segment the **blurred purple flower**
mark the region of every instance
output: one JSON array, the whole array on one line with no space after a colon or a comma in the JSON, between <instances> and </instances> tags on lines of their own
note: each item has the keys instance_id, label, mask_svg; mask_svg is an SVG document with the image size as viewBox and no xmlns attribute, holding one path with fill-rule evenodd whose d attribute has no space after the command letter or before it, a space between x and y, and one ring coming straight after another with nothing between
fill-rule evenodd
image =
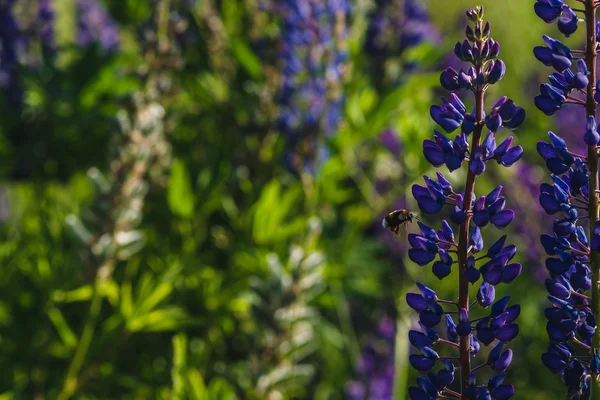
<instances>
[{"instance_id":1,"label":"blurred purple flower","mask_svg":"<svg viewBox=\"0 0 600 400\"><path fill-rule=\"evenodd\" d=\"M283 20L281 28L281 48L280 52L282 79L279 101L281 109L277 127L286 138L287 143L286 164L295 173L313 173L327 153L320 152L319 138L322 134L331 135L336 131L343 112L344 100L342 85L342 76L348 55L344 44L347 33L346 24L350 7L345 0L329 0L325 1L309 0L284 0L279 5L278 10Z\"/></svg>"},{"instance_id":2,"label":"blurred purple flower","mask_svg":"<svg viewBox=\"0 0 600 400\"><path fill-rule=\"evenodd\" d=\"M395 155L399 155L400 151L401 151L402 147L401 141L399 139L397 134L394 130L390 129L385 129L379 136L380 143L391 152Z\"/></svg>"},{"instance_id":3,"label":"blurred purple flower","mask_svg":"<svg viewBox=\"0 0 600 400\"><path fill-rule=\"evenodd\" d=\"M358 361L358 378L348 383L346 387L347 400L391 400L393 394L394 372L394 349L396 328L394 319L388 316L381 318L376 333L369 336L363 345L360 359Z\"/></svg>"},{"instance_id":4,"label":"blurred purple flower","mask_svg":"<svg viewBox=\"0 0 600 400\"><path fill-rule=\"evenodd\" d=\"M418 0L381 0L376 2L376 6L369 16L369 21L364 46L365 50L370 56L387 58L400 55L407 49L415 46L424 41L436 41L440 40L440 34L430 22L427 10L422 1Z\"/></svg>"},{"instance_id":5,"label":"blurred purple flower","mask_svg":"<svg viewBox=\"0 0 600 400\"><path fill-rule=\"evenodd\" d=\"M110 17L105 8L98 0L77 0L78 25L77 40L78 45L87 46L97 42L105 51L114 51L118 49L120 42L120 32L118 27L114 20Z\"/></svg>"},{"instance_id":6,"label":"blurred purple flower","mask_svg":"<svg viewBox=\"0 0 600 400\"><path fill-rule=\"evenodd\" d=\"M19 85L17 71L19 62L18 58L19 48L24 45L25 39L21 31L12 9L15 0L5 0L0 2L0 88L5 90L11 104L18 105L22 104L22 91Z\"/></svg>"},{"instance_id":7,"label":"blurred purple flower","mask_svg":"<svg viewBox=\"0 0 600 400\"><path fill-rule=\"evenodd\" d=\"M38 9L38 18L40 38L44 51L51 52L55 51L54 32L54 27L55 17L52 0L39 0Z\"/></svg>"}]
</instances>

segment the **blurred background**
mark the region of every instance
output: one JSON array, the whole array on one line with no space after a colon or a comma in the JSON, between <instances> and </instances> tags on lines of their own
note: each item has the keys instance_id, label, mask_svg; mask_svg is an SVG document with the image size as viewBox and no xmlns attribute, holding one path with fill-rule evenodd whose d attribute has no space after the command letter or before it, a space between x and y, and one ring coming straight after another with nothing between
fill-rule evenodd
<instances>
[{"instance_id":1,"label":"blurred background","mask_svg":"<svg viewBox=\"0 0 600 400\"><path fill-rule=\"evenodd\" d=\"M477 185L477 195L486 194L501 181L508 204L519 215L507 231L525 271L513 285L499 287L496 298L507 293L522 306L519 337L510 344L516 354L506 379L515 385L518 399L559 399L565 389L539 361L547 343L543 310L546 305L544 256L538 238L550 221L537 202L539 183L547 179L534 146L550 130L570 129L579 138L582 116L568 107L555 118L547 118L533 106L533 98L549 71L535 61L531 49L555 29L534 17L533 1L329 0L0 0L0 361L0 399L404 399L417 374L406 365L410 350L406 334L417 322L403 301L417 279L448 299L457 291L454 276L438 282L428 267L419 268L406 258L406 237L396 238L381 227L381 219L394 208L417 210L409 188L435 172L422 157L422 141L433 133L428 107L440 99L439 72L448 65L461 67L450 50L464 36L465 10L482 3L509 72L488 94L488 108L505 94L527 109L527 122L516 131L516 141L526 149L523 160L510 169L491 168ZM458 189L465 176L458 171L449 176ZM498 238L501 232L486 229L486 241ZM574 46L583 38L575 35L567 41ZM439 221L425 220L437 228Z\"/></svg>"}]
</instances>

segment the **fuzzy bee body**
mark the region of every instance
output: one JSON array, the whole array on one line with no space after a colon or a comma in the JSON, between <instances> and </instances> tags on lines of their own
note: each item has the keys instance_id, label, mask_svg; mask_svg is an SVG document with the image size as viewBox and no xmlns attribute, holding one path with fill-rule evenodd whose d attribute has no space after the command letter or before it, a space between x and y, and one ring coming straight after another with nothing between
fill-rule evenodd
<instances>
[{"instance_id":1,"label":"fuzzy bee body","mask_svg":"<svg viewBox=\"0 0 600 400\"><path fill-rule=\"evenodd\" d=\"M395 210L391 212L382 220L382 224L383 228L388 229L394 233L394 234L399 235L401 225L402 226L406 226L409 222L413 222L419 219L417 213L411 212L405 209L401 209L399 210Z\"/></svg>"}]
</instances>

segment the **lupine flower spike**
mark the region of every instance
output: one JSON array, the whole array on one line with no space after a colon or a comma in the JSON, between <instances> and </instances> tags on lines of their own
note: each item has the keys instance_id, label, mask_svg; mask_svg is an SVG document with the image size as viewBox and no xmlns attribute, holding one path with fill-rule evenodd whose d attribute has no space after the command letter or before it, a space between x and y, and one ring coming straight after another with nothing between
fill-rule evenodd
<instances>
[{"instance_id":1,"label":"lupine flower spike","mask_svg":"<svg viewBox=\"0 0 600 400\"><path fill-rule=\"evenodd\" d=\"M506 345L518 335L519 327L515 322L520 313L520 305L509 305L510 295L496 301L496 286L510 283L521 274L521 264L512 261L516 253L516 246L507 243L506 234L490 246L484 246L482 229L503 229L515 219L514 211L506 208L507 201L502 195L502 185L479 197L475 193L475 182L492 160L507 168L520 159L523 152L521 146L514 146L512 136L499 137L503 127L512 130L521 125L526 112L505 96L501 98L485 113L484 99L487 88L503 79L506 69L504 62L498 58L500 46L490 35L490 24L483 19L483 6L466 12L471 23L466 29L466 39L456 44L454 52L459 59L471 65L458 71L448 67L440 76L440 84L452 93L430 109L431 116L441 129L434 131L433 140L424 140L424 157L435 167L446 166L450 172L465 167L467 177L462 192L455 189L440 171L434 179L424 175L424 185L415 184L411 190L423 215L437 215L447 206L450 210L449 221L441 220L441 229L436 230L418 220L421 233L407 235L410 244L409 259L421 266L432 264L433 274L441 280L451 275L453 270L458 272L458 301L440 299L434 290L417 282L419 293L409 293L406 298L408 305L418 313L421 330L410 331L409 340L418 351L409 357L410 365L428 375L418 378L417 386L409 388L409 395L412 400L449 399L510 399L514 394L514 387L504 382L513 354ZM470 111L454 92L463 89L473 92L476 107ZM492 347L489 355L473 367L471 363L482 345ZM493 377L485 381L475 373L484 368L490 369ZM474 302L470 300L470 285L475 285ZM453 139L447 136L457 131Z\"/></svg>"},{"instance_id":2,"label":"lupine flower spike","mask_svg":"<svg viewBox=\"0 0 600 400\"><path fill-rule=\"evenodd\" d=\"M534 48L535 57L545 65L556 69L549 78L550 83L541 84L540 93L535 99L536 106L547 115L552 115L568 103L586 108L585 131L578 132L568 131L567 136L580 135L588 150L586 154L576 154L568 150L565 140L549 131L549 142L539 142L537 148L551 174L552 183L541 183L539 200L546 213L556 216L551 233L541 235L541 242L548 257L545 262L550 276L545 283L549 296L550 306L544 310L547 321L546 329L550 340L547 352L542 355L542 361L552 371L560 376L567 387L567 399L600 399L600 359L597 352L600 347L596 321L600 313L599 285L600 269L600 224L598 220L598 156L600 133L595 119L596 103L599 99L596 65L597 35L596 9L599 2L592 0L581 1L583 9L572 9L560 0L538 0L534 6L536 14L548 23L558 20L559 30L568 37L577 30L578 12L585 22L586 46L584 50L572 50L559 40L543 36L546 45Z\"/></svg>"}]
</instances>

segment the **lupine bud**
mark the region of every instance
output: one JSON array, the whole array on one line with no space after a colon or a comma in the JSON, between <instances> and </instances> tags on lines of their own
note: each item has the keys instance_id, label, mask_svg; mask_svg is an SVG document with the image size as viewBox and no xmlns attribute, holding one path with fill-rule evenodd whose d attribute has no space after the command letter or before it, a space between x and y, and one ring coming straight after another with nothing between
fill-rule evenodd
<instances>
[{"instance_id":1,"label":"lupine bud","mask_svg":"<svg viewBox=\"0 0 600 400\"><path fill-rule=\"evenodd\" d=\"M506 72L506 68L504 63L502 60L498 59L494 64L487 77L487 82L490 84L494 84L501 80Z\"/></svg>"}]
</instances>

